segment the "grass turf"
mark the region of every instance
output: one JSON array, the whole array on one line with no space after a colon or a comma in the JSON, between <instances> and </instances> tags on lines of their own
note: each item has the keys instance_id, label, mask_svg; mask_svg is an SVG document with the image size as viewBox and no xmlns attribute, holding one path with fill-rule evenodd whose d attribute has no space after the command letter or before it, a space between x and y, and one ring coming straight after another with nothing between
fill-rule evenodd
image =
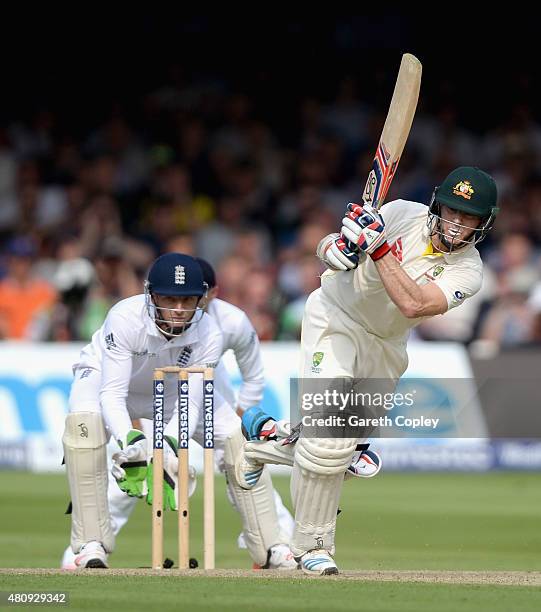
<instances>
[{"instance_id":1,"label":"grass turf","mask_svg":"<svg viewBox=\"0 0 541 612\"><path fill-rule=\"evenodd\" d=\"M461 474L382 474L372 480L354 480L345 482L337 533L337 561L342 569L541 570L541 532L539 475L519 473ZM183 609L240 609L251 606L256 609L354 609L368 607L372 610L528 610L531 603L541 601L541 591L534 587L386 583L343 583L302 580L286 581L208 578L73 576L0 576L1 591L9 588L69 590L71 597L70 609L152 609L153 604L177 604ZM60 556L69 539L69 517L63 515L68 498L65 476L0 472L2 499L0 506L0 567L58 567ZM111 563L112 567L142 567L150 563L150 509L140 501L125 529L120 533ZM226 500L223 478L217 478L216 565L223 568L250 568L248 554L235 545L241 522ZM192 500L191 555L201 559L201 486ZM166 556L177 559L175 515L166 515ZM287 477L274 480L286 503L289 499Z\"/></svg>"},{"instance_id":2,"label":"grass turf","mask_svg":"<svg viewBox=\"0 0 541 612\"><path fill-rule=\"evenodd\" d=\"M335 612L368 609L372 612L387 611L415 612L424 611L453 612L477 612L481 610L501 611L520 610L524 612L539 609L541 589L533 587L425 584L410 583L343 582L307 579L286 580L231 578L226 579L197 577L191 578L157 577L123 577L66 575L68 576L0 576L0 591L66 591L69 597L68 610L141 610L174 609L196 611L280 610L285 611L311 610Z\"/></svg>"}]
</instances>

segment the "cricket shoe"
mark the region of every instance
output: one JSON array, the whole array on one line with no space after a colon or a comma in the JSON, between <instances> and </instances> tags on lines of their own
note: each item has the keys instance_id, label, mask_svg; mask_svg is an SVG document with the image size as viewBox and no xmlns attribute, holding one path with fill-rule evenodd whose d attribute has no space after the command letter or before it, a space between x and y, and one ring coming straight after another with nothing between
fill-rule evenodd
<instances>
[{"instance_id":1,"label":"cricket shoe","mask_svg":"<svg viewBox=\"0 0 541 612\"><path fill-rule=\"evenodd\" d=\"M71 546L68 546L65 551L62 558L61 565L61 569L66 570L75 570L78 568L75 564L75 559L76 555L72 552Z\"/></svg>"},{"instance_id":2,"label":"cricket shoe","mask_svg":"<svg viewBox=\"0 0 541 612\"><path fill-rule=\"evenodd\" d=\"M284 544L279 544L271 547L269 550L269 557L267 563L268 569L285 570L291 570L299 568L292 552L288 546Z\"/></svg>"},{"instance_id":3,"label":"cricket shoe","mask_svg":"<svg viewBox=\"0 0 541 612\"><path fill-rule=\"evenodd\" d=\"M353 456L350 464L346 472L346 476L351 476L365 478L370 478L376 476L382 468L382 460L378 453L372 450L368 450L368 444L359 444Z\"/></svg>"},{"instance_id":4,"label":"cricket shoe","mask_svg":"<svg viewBox=\"0 0 541 612\"><path fill-rule=\"evenodd\" d=\"M267 562L264 566L254 564L253 569L263 569L280 570L285 571L298 569L298 564L294 557L292 552L288 546L284 544L278 544L269 548Z\"/></svg>"},{"instance_id":5,"label":"cricket shoe","mask_svg":"<svg viewBox=\"0 0 541 612\"><path fill-rule=\"evenodd\" d=\"M77 568L108 568L107 561L107 554L101 544L95 541L91 541L83 546L75 558L75 564Z\"/></svg>"},{"instance_id":6,"label":"cricket shoe","mask_svg":"<svg viewBox=\"0 0 541 612\"><path fill-rule=\"evenodd\" d=\"M305 574L312 576L335 575L339 573L338 569L330 553L323 549L316 549L303 554L299 561L300 567Z\"/></svg>"}]
</instances>

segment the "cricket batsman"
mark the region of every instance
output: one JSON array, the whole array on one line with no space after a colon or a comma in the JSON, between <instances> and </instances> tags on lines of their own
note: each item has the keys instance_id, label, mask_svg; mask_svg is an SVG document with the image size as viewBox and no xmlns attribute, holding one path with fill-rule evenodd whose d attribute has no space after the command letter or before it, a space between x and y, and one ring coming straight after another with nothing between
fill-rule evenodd
<instances>
[{"instance_id":1,"label":"cricket batsman","mask_svg":"<svg viewBox=\"0 0 541 612\"><path fill-rule=\"evenodd\" d=\"M226 347L223 334L216 320L203 310L208 291L199 262L187 255L170 253L157 258L149 272L144 294L121 301L111 309L103 325L82 352L79 362L75 366L63 441L72 506L71 550L64 554L63 566L67 566L73 559L75 567L104 568L114 547L115 536L130 514L135 500L146 495L148 503L152 503L152 465L149 461L149 445L144 432L133 428L133 420L153 418L152 385L154 368L176 364L188 367L196 364L216 368L215 415L214 422L217 463L228 476L228 493L242 519L246 543L254 562L261 566L290 569L297 566L285 541L289 539L279 529L272 487L268 474L251 490L244 489L234 480L235 453L242 452L243 439L240 430L240 418L219 391L227 385L220 381L219 361ZM178 418L176 385L166 385L164 416L165 426L164 463L164 509L177 509L176 491ZM202 385L194 384L190 386L189 428L196 442L202 443ZM260 392L261 363L257 361L251 374L252 387L248 384L241 402L252 403ZM112 479L108 473L106 445L112 435L121 449L113 455ZM259 349L251 332L243 337L246 356Z\"/></svg>"},{"instance_id":2,"label":"cricket batsman","mask_svg":"<svg viewBox=\"0 0 541 612\"><path fill-rule=\"evenodd\" d=\"M460 305L480 289L482 278L482 261L475 246L488 234L498 213L496 184L489 175L475 167L458 167L434 191L430 206L400 199L386 204L379 211L368 205L348 204L340 234L330 234L321 240L316 253L328 268L321 278L321 287L310 295L305 308L302 330L300 376L307 385L330 380L361 390L367 379L382 379L394 388L409 364L406 347L409 330L425 318L442 314ZM288 423L276 422L254 409L243 415L243 427L248 441L237 465L238 480L247 488L252 486L263 463L292 463L291 493L295 511L295 527L291 548L303 571L310 575L330 575L339 573L334 559L336 518L343 480L359 443L365 440L367 433L359 431L348 437L311 437L302 429L291 430ZM274 435L262 439L261 433L272 429Z\"/></svg>"}]
</instances>

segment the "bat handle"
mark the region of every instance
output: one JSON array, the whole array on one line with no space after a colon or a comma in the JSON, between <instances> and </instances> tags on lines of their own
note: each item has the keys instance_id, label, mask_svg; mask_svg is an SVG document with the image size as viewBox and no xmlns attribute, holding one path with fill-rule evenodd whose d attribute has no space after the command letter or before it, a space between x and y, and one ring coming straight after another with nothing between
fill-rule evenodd
<instances>
[{"instance_id":1,"label":"bat handle","mask_svg":"<svg viewBox=\"0 0 541 612\"><path fill-rule=\"evenodd\" d=\"M344 243L349 250L353 253L357 253L359 252L359 248L357 246L342 235L341 236L341 237L344 242Z\"/></svg>"}]
</instances>

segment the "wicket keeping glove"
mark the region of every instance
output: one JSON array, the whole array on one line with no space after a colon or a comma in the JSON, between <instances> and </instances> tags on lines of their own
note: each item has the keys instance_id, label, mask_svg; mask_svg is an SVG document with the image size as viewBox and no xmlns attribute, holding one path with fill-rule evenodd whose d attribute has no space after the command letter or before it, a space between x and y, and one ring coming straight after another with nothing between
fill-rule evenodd
<instances>
[{"instance_id":1,"label":"wicket keeping glove","mask_svg":"<svg viewBox=\"0 0 541 612\"><path fill-rule=\"evenodd\" d=\"M384 220L377 210L367 204L362 207L357 204L349 203L347 209L346 215L342 220L341 235L355 245L362 251L369 255L375 261L386 255L391 250L386 238L386 233Z\"/></svg>"},{"instance_id":2,"label":"wicket keeping glove","mask_svg":"<svg viewBox=\"0 0 541 612\"><path fill-rule=\"evenodd\" d=\"M163 494L164 510L177 510L179 506L177 502L178 498L176 493L178 480L178 444L176 439L172 436L167 435L163 437L165 441L164 448L164 455ZM148 466L147 475L147 490L146 501L150 506L153 502L153 479L154 477L153 462L151 461ZM195 490L197 482L195 470L190 464L189 468L188 495L191 497Z\"/></svg>"},{"instance_id":3,"label":"wicket keeping glove","mask_svg":"<svg viewBox=\"0 0 541 612\"><path fill-rule=\"evenodd\" d=\"M165 435L164 438L163 483L163 506L164 510L177 510L177 504L176 489L178 465L178 445L177 441L174 437ZM148 487L146 501L150 506L153 502L153 480L154 476L153 469L153 461L151 460L148 466L146 478Z\"/></svg>"},{"instance_id":4,"label":"wicket keeping glove","mask_svg":"<svg viewBox=\"0 0 541 612\"><path fill-rule=\"evenodd\" d=\"M143 496L147 470L147 441L144 433L138 430L130 430L127 435L125 441L119 440L118 443L121 450L113 455L112 473L117 481L118 486L130 496L139 497Z\"/></svg>"}]
</instances>

